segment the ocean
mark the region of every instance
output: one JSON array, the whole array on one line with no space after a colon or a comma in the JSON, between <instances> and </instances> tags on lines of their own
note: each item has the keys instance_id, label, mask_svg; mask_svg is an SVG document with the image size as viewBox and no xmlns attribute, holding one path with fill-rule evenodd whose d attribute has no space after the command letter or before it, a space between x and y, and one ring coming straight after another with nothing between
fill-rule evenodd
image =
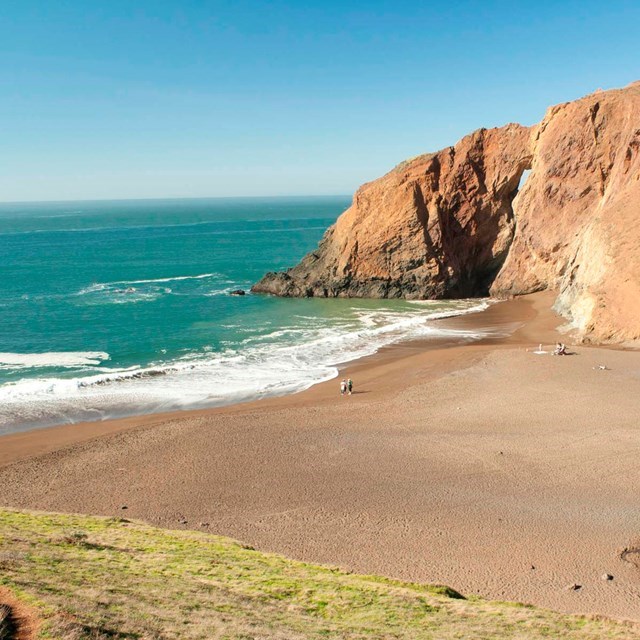
<instances>
[{"instance_id":1,"label":"ocean","mask_svg":"<svg viewBox=\"0 0 640 640\"><path fill-rule=\"evenodd\" d=\"M266 272L290 267L317 244L325 230L351 202L348 197L317 197L309 198L247 198L0 204L0 434L45 426L164 411L216 406L299 391L336 376L339 364L376 352L380 347L401 340L459 333L461 340L480 337L438 327L437 318L480 310L489 304L485 300L425 301L330 299L284 299L261 295L230 296L232 290L247 289Z\"/></svg>"}]
</instances>

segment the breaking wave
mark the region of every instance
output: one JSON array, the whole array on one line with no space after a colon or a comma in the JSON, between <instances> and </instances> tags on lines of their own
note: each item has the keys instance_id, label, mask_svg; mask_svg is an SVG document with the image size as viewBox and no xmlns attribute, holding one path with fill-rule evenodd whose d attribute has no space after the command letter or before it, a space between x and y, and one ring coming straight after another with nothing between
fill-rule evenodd
<instances>
[{"instance_id":1,"label":"breaking wave","mask_svg":"<svg viewBox=\"0 0 640 640\"><path fill-rule=\"evenodd\" d=\"M89 366L98 365L103 361L109 359L109 354L105 352L89 351L91 352L51 352L31 354L21 353L0 353L0 368L21 368L68 367L73 368L81 366Z\"/></svg>"},{"instance_id":2,"label":"breaking wave","mask_svg":"<svg viewBox=\"0 0 640 640\"><path fill-rule=\"evenodd\" d=\"M220 274L214 273L206 273L204 274L185 276L174 276L152 279L130 280L126 280L103 283L95 283L78 291L77 295L83 295L111 289L115 287L125 289L133 285L142 284L150 284L189 280L198 280L207 278L220 277Z\"/></svg>"},{"instance_id":3,"label":"breaking wave","mask_svg":"<svg viewBox=\"0 0 640 640\"><path fill-rule=\"evenodd\" d=\"M225 351L214 351L208 346L144 366L108 369L100 364L110 356L101 352L54 354L10 354L3 360L14 366L72 366L91 368L73 377L40 377L21 380L0 385L0 432L56 424L182 409L218 406L300 391L336 376L340 364L375 353L382 347L402 340L424 338L448 338L464 341L476 340L491 334L493 329L469 331L449 328L433 320L481 311L489 305L489 301L456 301L448 309L418 304L414 313L387 309L352 309L353 314L341 323L319 326L319 319L311 316L296 316L294 324L237 341Z\"/></svg>"},{"instance_id":4,"label":"breaking wave","mask_svg":"<svg viewBox=\"0 0 640 640\"><path fill-rule=\"evenodd\" d=\"M239 283L228 280L224 275L217 273L205 273L196 275L184 276L170 276L160 278L116 281L100 283L94 283L77 291L72 297L76 299L78 304L92 305L115 304L124 304L154 301L166 294L179 295L200 295L208 297L228 294L236 289L249 287L251 283Z\"/></svg>"}]
</instances>

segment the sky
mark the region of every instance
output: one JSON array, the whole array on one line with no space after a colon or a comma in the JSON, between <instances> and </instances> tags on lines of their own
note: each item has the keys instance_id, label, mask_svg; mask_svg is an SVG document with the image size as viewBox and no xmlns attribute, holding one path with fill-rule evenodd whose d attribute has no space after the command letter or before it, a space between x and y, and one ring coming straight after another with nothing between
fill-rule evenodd
<instances>
[{"instance_id":1,"label":"sky","mask_svg":"<svg viewBox=\"0 0 640 640\"><path fill-rule=\"evenodd\" d=\"M514 121L529 125L539 121L549 105L571 100L601 88L620 87L640 78L640 1L524 1L319 1L95 0L3 0L0 16L0 201L63 200L135 198L351 194L362 183L382 175L403 159L448 146L476 128L497 126Z\"/></svg>"}]
</instances>

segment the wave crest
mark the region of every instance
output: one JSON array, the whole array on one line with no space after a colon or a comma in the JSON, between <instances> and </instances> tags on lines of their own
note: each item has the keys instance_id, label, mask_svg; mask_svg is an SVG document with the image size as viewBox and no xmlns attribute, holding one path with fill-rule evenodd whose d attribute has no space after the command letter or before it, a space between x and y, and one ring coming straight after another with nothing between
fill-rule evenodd
<instances>
[{"instance_id":1,"label":"wave crest","mask_svg":"<svg viewBox=\"0 0 640 640\"><path fill-rule=\"evenodd\" d=\"M99 365L103 361L109 359L109 354L105 352L91 351L85 352L56 352L34 353L30 354L24 353L0 353L0 366L6 368L10 367L14 368L71 367Z\"/></svg>"},{"instance_id":2,"label":"wave crest","mask_svg":"<svg viewBox=\"0 0 640 640\"><path fill-rule=\"evenodd\" d=\"M445 305L438 303L426 304L414 310L386 308L351 308L349 314L338 323L332 318L309 318L308 322L286 326L230 342L227 351L215 351L208 347L174 356L166 361L120 369L95 366L90 374L71 378L58 377L26 379L0 386L0 428L21 428L181 409L220 406L264 397L297 392L336 376L340 364L375 353L382 347L402 340L425 338L452 338L462 341L471 341L496 333L496 329L463 330L449 327L433 320L480 311L489 305L489 301L468 300ZM109 356L100 352L87 352L80 354L64 354L67 363L97 365ZM60 365L61 359L51 357L39 361Z\"/></svg>"}]
</instances>

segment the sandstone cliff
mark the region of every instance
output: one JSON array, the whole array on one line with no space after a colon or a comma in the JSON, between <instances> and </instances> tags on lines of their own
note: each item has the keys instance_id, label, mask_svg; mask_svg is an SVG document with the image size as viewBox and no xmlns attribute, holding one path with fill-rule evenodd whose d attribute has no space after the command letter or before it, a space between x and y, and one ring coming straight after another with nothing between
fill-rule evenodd
<instances>
[{"instance_id":1,"label":"sandstone cliff","mask_svg":"<svg viewBox=\"0 0 640 640\"><path fill-rule=\"evenodd\" d=\"M513 203L517 227L507 260L492 286L491 294L499 296L549 289L559 292L555 308L571 321L585 340L617 343L640 339L640 83L635 83L621 90L601 91L579 100L550 108L531 138L532 172Z\"/></svg>"},{"instance_id":2,"label":"sandstone cliff","mask_svg":"<svg viewBox=\"0 0 640 640\"><path fill-rule=\"evenodd\" d=\"M406 161L381 178L358 189L351 206L326 233L318 248L287 272L267 274L252 290L290 296L436 298L487 295L502 297L552 289L558 292L556 308L571 320L585 340L620 342L640 339L640 82L623 89L596 93L582 99L550 108L540 124L529 129L516 124L490 130L480 129L445 150ZM524 170L532 170L521 191L517 191Z\"/></svg>"},{"instance_id":3,"label":"sandstone cliff","mask_svg":"<svg viewBox=\"0 0 640 640\"><path fill-rule=\"evenodd\" d=\"M532 163L528 147L530 129L513 124L499 129L480 130L464 138L455 146L405 162L380 179L362 186L355 195L352 205L326 233L317 250L307 255L299 265L285 273L267 275L253 290L287 295L429 298L471 296L481 292L485 293L507 255L515 227L511 204L523 172Z\"/></svg>"}]
</instances>

